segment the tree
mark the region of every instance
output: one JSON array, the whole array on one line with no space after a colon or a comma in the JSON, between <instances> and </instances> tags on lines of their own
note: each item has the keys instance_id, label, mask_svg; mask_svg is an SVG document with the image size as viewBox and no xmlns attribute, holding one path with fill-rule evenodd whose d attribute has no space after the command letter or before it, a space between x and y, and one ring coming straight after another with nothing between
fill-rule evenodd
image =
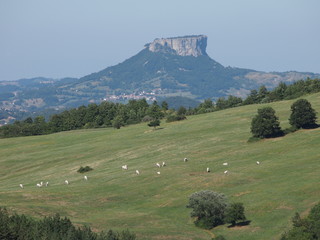
<instances>
[{"instance_id":1,"label":"tree","mask_svg":"<svg viewBox=\"0 0 320 240\"><path fill-rule=\"evenodd\" d=\"M161 110L156 101L154 101L153 104L150 105L147 111L147 115L148 115L154 119L159 119L163 118L164 115L162 111L161 113Z\"/></svg>"},{"instance_id":2,"label":"tree","mask_svg":"<svg viewBox=\"0 0 320 240\"><path fill-rule=\"evenodd\" d=\"M299 99L291 105L291 112L292 110L289 120L290 124L295 127L299 129L300 128L313 128L317 126L316 122L316 118L317 119L315 110L311 106L310 102L305 99Z\"/></svg>"},{"instance_id":3,"label":"tree","mask_svg":"<svg viewBox=\"0 0 320 240\"><path fill-rule=\"evenodd\" d=\"M191 195L187 207L193 209L191 213L191 217L195 217L198 219L194 222L197 226L209 229L213 227L223 223L225 215L225 211L227 206L227 198L223 194L215 192L208 190L204 190L202 191L196 192Z\"/></svg>"},{"instance_id":4,"label":"tree","mask_svg":"<svg viewBox=\"0 0 320 240\"><path fill-rule=\"evenodd\" d=\"M230 223L234 226L235 226L237 221L242 221L246 220L246 218L244 212L244 208L243 203L231 203L226 210L226 213L225 222Z\"/></svg>"},{"instance_id":5,"label":"tree","mask_svg":"<svg viewBox=\"0 0 320 240\"><path fill-rule=\"evenodd\" d=\"M161 104L161 107L163 111L169 110L168 109L168 103L165 101L164 100Z\"/></svg>"},{"instance_id":6,"label":"tree","mask_svg":"<svg viewBox=\"0 0 320 240\"><path fill-rule=\"evenodd\" d=\"M121 116L116 116L112 122L113 127L117 129L120 129L122 125L123 126L124 126L124 122Z\"/></svg>"},{"instance_id":7,"label":"tree","mask_svg":"<svg viewBox=\"0 0 320 240\"><path fill-rule=\"evenodd\" d=\"M184 116L186 114L187 110L185 107L181 106L181 108L180 106L177 112L177 115L182 116Z\"/></svg>"},{"instance_id":8,"label":"tree","mask_svg":"<svg viewBox=\"0 0 320 240\"><path fill-rule=\"evenodd\" d=\"M155 130L157 126L160 126L160 120L158 119L154 119L156 120L152 120L148 125L150 127L154 127Z\"/></svg>"},{"instance_id":9,"label":"tree","mask_svg":"<svg viewBox=\"0 0 320 240\"><path fill-rule=\"evenodd\" d=\"M266 108L258 109L258 114L252 119L251 126L251 131L253 135L253 137L262 138L266 138L275 137L283 135L278 118L275 114L275 110L273 108L269 107L264 107Z\"/></svg>"}]
</instances>

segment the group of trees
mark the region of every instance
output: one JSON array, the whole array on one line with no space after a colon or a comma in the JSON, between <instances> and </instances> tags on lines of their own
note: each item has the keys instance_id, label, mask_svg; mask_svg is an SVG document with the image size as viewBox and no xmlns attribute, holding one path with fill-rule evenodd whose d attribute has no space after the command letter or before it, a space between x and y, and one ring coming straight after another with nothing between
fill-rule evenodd
<instances>
[{"instance_id":1,"label":"group of trees","mask_svg":"<svg viewBox=\"0 0 320 240\"><path fill-rule=\"evenodd\" d=\"M88 227L75 227L68 218L62 218L57 214L51 217L46 217L40 220L35 220L24 215L13 214L9 214L7 210L3 208L0 208L0 239L5 240L44 240L42 239L51 240L124 240L135 240L136 238L135 234L129 232L128 230L120 232L110 230L106 232L95 233Z\"/></svg>"},{"instance_id":2,"label":"group of trees","mask_svg":"<svg viewBox=\"0 0 320 240\"><path fill-rule=\"evenodd\" d=\"M258 138L265 138L276 137L284 135L285 133L294 131L301 128L315 128L319 125L316 124L317 117L316 112L312 107L309 101L305 99L300 99L296 101L291 105L291 114L289 120L290 125L291 123L291 128L284 131L281 129L279 120L275 113L275 110L271 107L266 107L258 110L258 114L252 119L251 126L251 130L253 137Z\"/></svg>"},{"instance_id":3,"label":"group of trees","mask_svg":"<svg viewBox=\"0 0 320 240\"><path fill-rule=\"evenodd\" d=\"M218 98L215 104L209 99L206 100L197 107L192 109L188 109L187 115L198 114L215 111L240 106L252 104L267 103L276 101L293 99L297 98L306 94L315 93L320 91L320 79L308 79L304 80L300 80L290 85L288 85L282 82L274 89L269 91L265 86L261 86L258 90L253 89L248 96L244 99L237 97L233 96L223 97Z\"/></svg>"},{"instance_id":4,"label":"group of trees","mask_svg":"<svg viewBox=\"0 0 320 240\"><path fill-rule=\"evenodd\" d=\"M210 229L216 226L226 223L231 223L234 227L238 221L245 221L246 219L244 212L244 207L242 203L229 203L225 195L220 193L214 192L207 190L203 190L192 194L189 199L189 204L188 202L187 208L192 208L191 217L196 217L195 225L203 228Z\"/></svg>"},{"instance_id":5,"label":"group of trees","mask_svg":"<svg viewBox=\"0 0 320 240\"><path fill-rule=\"evenodd\" d=\"M293 227L292 229L282 235L281 240L316 240L320 239L320 203L319 203L313 207L310 212L309 215L302 219L298 213L294 214L296 215L292 218Z\"/></svg>"},{"instance_id":6,"label":"group of trees","mask_svg":"<svg viewBox=\"0 0 320 240\"><path fill-rule=\"evenodd\" d=\"M3 126L0 129L0 137L9 137L24 136L48 134L56 132L72 130L84 128L113 127L118 129L123 126L130 124L138 123L144 121L152 121L163 118L167 110L167 106L163 103L161 108L156 102L149 105L144 98L141 100L131 100L126 104L107 102L103 102L99 105L95 104L90 104L87 106L82 106L69 110L67 110L59 114L55 114L51 116L48 122L46 122L44 117L40 116L33 119L29 117L22 121L16 121L12 124Z\"/></svg>"}]
</instances>

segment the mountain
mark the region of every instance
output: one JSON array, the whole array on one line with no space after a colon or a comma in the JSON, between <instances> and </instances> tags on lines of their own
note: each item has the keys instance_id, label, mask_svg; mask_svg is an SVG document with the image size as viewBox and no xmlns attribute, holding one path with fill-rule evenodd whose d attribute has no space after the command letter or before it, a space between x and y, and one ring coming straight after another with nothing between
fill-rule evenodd
<instances>
[{"instance_id":1,"label":"mountain","mask_svg":"<svg viewBox=\"0 0 320 240\"><path fill-rule=\"evenodd\" d=\"M232 95L244 97L252 90L264 84L268 88L273 88L281 82L291 83L296 80L319 77L320 74L295 72L286 72L282 73L274 72L269 73L246 69L230 67L225 67L208 56L206 52L207 39L204 35L156 39L152 42L145 45L143 50L134 56L117 65L109 67L101 71L93 73L78 79L74 78L55 79L43 78L24 79L16 81L0 81L0 120L5 114L9 116L8 111L33 112L48 108L59 110L105 100L112 101L126 101L130 99L145 98L150 101L160 98L179 96L200 100L208 98L215 99L222 96Z\"/></svg>"}]
</instances>

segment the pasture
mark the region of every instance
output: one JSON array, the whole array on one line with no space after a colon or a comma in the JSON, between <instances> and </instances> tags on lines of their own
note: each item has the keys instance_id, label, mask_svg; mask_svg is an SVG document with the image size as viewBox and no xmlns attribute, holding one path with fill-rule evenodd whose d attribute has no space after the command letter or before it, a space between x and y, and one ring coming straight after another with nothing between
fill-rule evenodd
<instances>
[{"instance_id":1,"label":"pasture","mask_svg":"<svg viewBox=\"0 0 320 240\"><path fill-rule=\"evenodd\" d=\"M320 129L302 130L280 138L264 140L252 143L246 143L250 136L250 123L258 108L269 106L274 108L283 128L289 127L290 106L295 100L274 103L246 106L195 116L189 116L186 121L168 123L162 122L159 130L154 130L145 123L124 127L120 129L98 129L73 131L41 136L0 139L0 206L38 218L56 213L70 218L75 224L86 225L97 231L112 229L117 230L128 229L136 234L139 240L175 239L192 240L200 239L209 240L214 236L221 234L227 239L247 240L278 239L285 230L291 227L291 218L295 212L306 214L309 209L320 200L320 146ZM197 191L206 189L223 193L232 201L244 203L246 216L251 222L248 226L229 228L225 225L217 227L209 231L195 227L189 214L191 210L185 207L191 194ZM320 93L304 97L309 100L316 111L320 113ZM80 166L91 166L95 170L82 174L77 172ZM50 183L48 187L35 187L41 181ZM155 163L166 163L165 167L157 168ZM124 164L128 165L128 171L121 168ZM88 175L88 181L83 180L84 175ZM24 189L19 188L19 184L24 184ZM223 162L228 162L228 166L224 166ZM182 161L187 156L188 162ZM70 184L63 184L66 179ZM205 171L210 167L210 172ZM228 169L228 174L223 173Z\"/></svg>"}]
</instances>

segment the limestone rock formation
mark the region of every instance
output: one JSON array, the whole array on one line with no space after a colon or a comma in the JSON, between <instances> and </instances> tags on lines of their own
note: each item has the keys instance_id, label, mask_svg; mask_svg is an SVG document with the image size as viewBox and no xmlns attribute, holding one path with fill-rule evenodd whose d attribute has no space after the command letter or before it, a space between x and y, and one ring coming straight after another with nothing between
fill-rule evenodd
<instances>
[{"instance_id":1,"label":"limestone rock formation","mask_svg":"<svg viewBox=\"0 0 320 240\"><path fill-rule=\"evenodd\" d=\"M206 51L207 41L207 36L203 35L192 35L194 36L189 36L169 38L160 38L155 39L152 43L146 44L145 46L149 51L154 52L162 52L176 54L182 56L192 56L197 57L203 55L207 55Z\"/></svg>"}]
</instances>

